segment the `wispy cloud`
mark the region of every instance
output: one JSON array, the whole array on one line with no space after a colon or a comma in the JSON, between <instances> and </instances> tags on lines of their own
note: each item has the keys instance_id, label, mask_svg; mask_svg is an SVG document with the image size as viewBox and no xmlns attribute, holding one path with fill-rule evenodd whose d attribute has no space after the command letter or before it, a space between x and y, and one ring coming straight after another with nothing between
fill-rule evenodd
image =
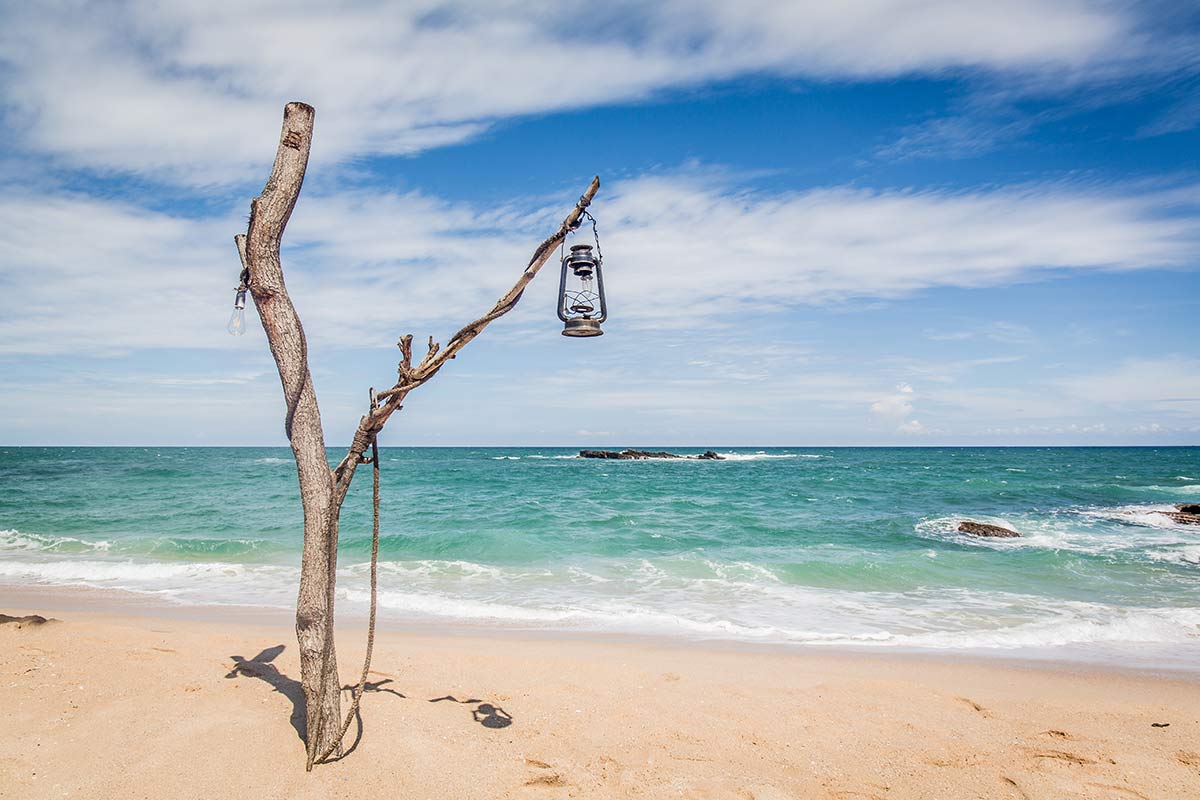
<instances>
[{"instance_id":1,"label":"wispy cloud","mask_svg":"<svg viewBox=\"0 0 1200 800\"><path fill-rule=\"evenodd\" d=\"M607 188L596 210L603 217L611 304L626 325L681 328L735 320L750 310L759 314L863 298L892 298L935 287L986 287L1077 271L1185 267L1200 254L1196 209L1180 205L1181 192L1051 184L962 192L877 191L837 187L794 193L749 192L704 173L688 172L631 179ZM125 352L166 347L228 348L223 322L238 270L231 236L245 225L238 208L216 217L191 218L78 195L40 196L12 190L0 196L0 241L8 290L0 302L0 353ZM436 333L490 306L569 199L549 204L541 199L488 211L415 193L368 195L351 191L302 196L288 231L284 256L293 295L304 312L308 333L317 346L389 344L402 332ZM971 331L996 341L1021 344L1029 331L998 321ZM550 307L553 279L535 282L526 306ZM55 231L54 247L45 247L44 231Z\"/></svg>"},{"instance_id":2,"label":"wispy cloud","mask_svg":"<svg viewBox=\"0 0 1200 800\"><path fill-rule=\"evenodd\" d=\"M824 80L869 80L961 70L997 75L1073 74L1116 61L1135 64L1148 50L1134 14L1108 3L1013 0L1002 4L956 0L861 0L832 4L679 0L661 3L507 2L362 2L351 4L225 0L200 4L135 1L98 4L72 0L7 5L0 33L0 80L8 124L20 145L75 167L133 173L200 185L260 180L264 159L260 139L247 132L275 130L282 101L301 98L320 108L320 161L332 163L367 154L402 154L470 139L498 119L648 98L659 92L747 75L768 74Z\"/></svg>"}]
</instances>

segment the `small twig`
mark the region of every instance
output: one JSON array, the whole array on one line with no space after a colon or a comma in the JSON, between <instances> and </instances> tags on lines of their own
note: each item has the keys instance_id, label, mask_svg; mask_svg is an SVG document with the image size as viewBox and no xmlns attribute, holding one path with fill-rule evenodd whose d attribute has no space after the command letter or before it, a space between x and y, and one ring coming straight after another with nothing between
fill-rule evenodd
<instances>
[{"instance_id":1,"label":"small twig","mask_svg":"<svg viewBox=\"0 0 1200 800\"><path fill-rule=\"evenodd\" d=\"M583 215L600 187L600 178L593 178L591 183L556 231L536 248L521 276L487 313L458 330L443 350L430 336L430 347L418 366L413 367L413 336L403 336L400 340L401 362L396 385L376 395L382 405L362 417L349 450L334 472L337 482L338 497L344 497L354 476L355 465L392 414L399 410L401 401L412 391L429 380L489 325L516 307L527 287L564 239L583 222Z\"/></svg>"}]
</instances>

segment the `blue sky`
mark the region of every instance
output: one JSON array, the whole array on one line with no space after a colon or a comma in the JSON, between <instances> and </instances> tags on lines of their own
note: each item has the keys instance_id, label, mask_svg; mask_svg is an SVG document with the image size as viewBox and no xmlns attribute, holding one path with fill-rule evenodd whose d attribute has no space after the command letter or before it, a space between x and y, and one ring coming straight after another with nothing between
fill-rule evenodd
<instances>
[{"instance_id":1,"label":"blue sky","mask_svg":"<svg viewBox=\"0 0 1200 800\"><path fill-rule=\"evenodd\" d=\"M1200 444L1200 15L1193 4L1158 2L863 0L833 4L671 0L659 4L547 2L243 3L6 3L0 33L0 444L282 445L279 381L257 322L238 340L224 332L239 268L232 242L272 164L284 103L300 99L318 108L309 176L284 240L284 268L306 328L329 443L347 441L371 387L392 384L400 334L444 339L502 293L595 173L604 182L593 208L601 228L611 318L601 339L564 339L554 316L555 275L543 273L514 313L492 326L390 423L384 444L627 446L815 445Z\"/></svg>"}]
</instances>

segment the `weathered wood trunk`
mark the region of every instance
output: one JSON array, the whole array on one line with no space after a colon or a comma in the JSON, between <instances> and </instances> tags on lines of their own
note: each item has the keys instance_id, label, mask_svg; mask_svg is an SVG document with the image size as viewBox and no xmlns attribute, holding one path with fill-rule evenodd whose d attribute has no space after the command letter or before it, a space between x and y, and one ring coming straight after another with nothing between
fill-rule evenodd
<instances>
[{"instance_id":1,"label":"weathered wood trunk","mask_svg":"<svg viewBox=\"0 0 1200 800\"><path fill-rule=\"evenodd\" d=\"M301 189L311 145L315 110L306 104L293 102L285 107L283 128L273 168L261 195L252 202L248 232L235 238L251 292L280 376L287 409L285 427L296 462L304 517L304 537L296 622L301 668L301 682L306 702L306 744L309 768L329 755L341 756L340 736L344 723L340 706L340 685L334 641L334 604L340 510L357 468L382 428L410 391L428 381L452 358L491 323L515 307L527 286L566 236L579 227L586 209L600 186L595 177L555 233L541 243L512 288L482 317L461 328L443 349L430 338L427 356L413 366L410 335L400 338L402 359L397 384L373 397L368 413L362 417L348 452L334 471L329 468L319 411L309 369L306 338L298 315L287 293L280 258L280 242ZM366 681L369 657L361 680Z\"/></svg>"},{"instance_id":2,"label":"weathered wood trunk","mask_svg":"<svg viewBox=\"0 0 1200 800\"><path fill-rule=\"evenodd\" d=\"M310 760L332 744L340 726L340 687L334 643L334 594L340 498L335 499L333 476L328 464L320 415L308 365L307 344L301 322L286 290L280 259L280 242L303 183L311 142L315 109L302 103L289 103L285 109L283 131L272 171L261 196L252 202L248 234L236 240L250 278L248 283L281 379L287 410L285 425L297 466L304 521L301 576L296 622L307 723L306 745Z\"/></svg>"}]
</instances>

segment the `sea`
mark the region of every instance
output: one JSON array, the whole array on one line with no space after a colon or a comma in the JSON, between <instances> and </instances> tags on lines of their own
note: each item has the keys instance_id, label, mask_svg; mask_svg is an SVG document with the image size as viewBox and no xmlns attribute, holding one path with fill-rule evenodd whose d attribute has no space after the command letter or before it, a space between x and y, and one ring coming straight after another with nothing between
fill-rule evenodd
<instances>
[{"instance_id":1,"label":"sea","mask_svg":"<svg viewBox=\"0 0 1200 800\"><path fill-rule=\"evenodd\" d=\"M385 624L469 625L501 630L610 634L811 648L891 649L1078 659L1124 665L1200 670L1200 526L1181 525L1166 515L1177 503L1200 502L1200 448L715 448L724 460L593 461L565 448L386 448L381 449L380 615ZM85 588L177 607L203 607L216 617L233 606L291 609L297 593L302 522L295 465L287 448L32 448L0 448L0 594L27 586ZM338 612L366 612L371 536L370 471L362 468L343 511L338 568ZM962 519L1011 527L1021 538L983 540L956 531Z\"/></svg>"}]
</instances>

